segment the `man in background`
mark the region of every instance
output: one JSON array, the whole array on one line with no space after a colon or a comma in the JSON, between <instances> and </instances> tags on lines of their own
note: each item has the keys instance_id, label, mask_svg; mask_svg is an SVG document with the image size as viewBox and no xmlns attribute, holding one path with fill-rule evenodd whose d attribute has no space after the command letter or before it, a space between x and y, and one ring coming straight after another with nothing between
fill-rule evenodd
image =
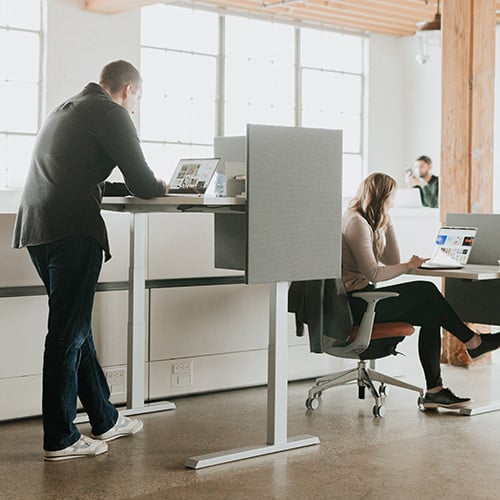
<instances>
[{"instance_id":1,"label":"man in background","mask_svg":"<svg viewBox=\"0 0 500 500\"><path fill-rule=\"evenodd\" d=\"M110 63L102 69L98 83L88 83L79 94L68 99L49 114L38 135L15 224L13 247L27 247L32 261L46 289L49 299L48 332L46 336L43 365L42 402L45 460L55 461L100 455L108 450L107 441L137 433L144 427L140 420L120 416L109 400L110 390L96 354L91 329L92 313L95 291L103 260L111 258L106 228L100 209L103 192L107 195L105 180L117 165L125 179L121 195L130 193L143 198L151 198L165 195L169 187L163 180L157 179L145 160L134 123L131 118L142 92L142 78L137 69L127 61L119 60ZM73 422L77 412L77 396L88 415L92 430L92 437L82 436Z\"/></svg>"},{"instance_id":2,"label":"man in background","mask_svg":"<svg viewBox=\"0 0 500 500\"><path fill-rule=\"evenodd\" d=\"M422 202L425 207L437 208L439 199L439 178L431 173L432 167L432 161L428 156L422 155L415 162L413 170L408 170L406 176L406 180L408 187L417 188L419 189Z\"/></svg>"}]
</instances>

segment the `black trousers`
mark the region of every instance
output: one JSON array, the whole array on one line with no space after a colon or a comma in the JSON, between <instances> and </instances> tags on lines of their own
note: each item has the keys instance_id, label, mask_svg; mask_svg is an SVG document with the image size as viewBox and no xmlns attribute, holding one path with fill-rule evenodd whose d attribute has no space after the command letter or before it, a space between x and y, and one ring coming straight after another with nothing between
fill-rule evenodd
<instances>
[{"instance_id":1,"label":"black trousers","mask_svg":"<svg viewBox=\"0 0 500 500\"><path fill-rule=\"evenodd\" d=\"M377 291L389 291L398 292L400 296L382 300L377 303L375 323L400 321L409 323L415 326L420 326L419 341L419 358L425 375L426 383L428 389L442 385L440 364L441 346L440 328L444 328L461 341L465 343L471 339L475 333L462 322L453 308L433 283L424 281L414 281L385 287L377 287ZM359 324L366 309L366 303L363 299L352 297L353 291L348 294L355 324ZM364 290L374 289L370 286Z\"/></svg>"}]
</instances>

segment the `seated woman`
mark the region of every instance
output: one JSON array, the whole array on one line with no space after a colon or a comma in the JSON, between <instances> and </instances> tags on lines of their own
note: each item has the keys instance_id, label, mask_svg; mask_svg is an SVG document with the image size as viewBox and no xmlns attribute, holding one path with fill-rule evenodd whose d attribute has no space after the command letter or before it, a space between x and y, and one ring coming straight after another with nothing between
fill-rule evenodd
<instances>
[{"instance_id":1,"label":"seated woman","mask_svg":"<svg viewBox=\"0 0 500 500\"><path fill-rule=\"evenodd\" d=\"M361 299L352 297L352 292L373 289L374 284L392 279L417 268L427 260L414 255L406 262L401 262L399 249L390 217L388 212L397 186L394 178L382 173L373 173L362 182L355 197L351 201L343 216L342 225L342 279L348 293L355 324L359 324L367 304ZM477 334L465 325L445 298L433 283L424 281L412 281L406 283L376 288L380 290L398 292L399 296L381 301L377 306L375 322L403 321L420 327L419 340L419 357L425 376L427 389L423 404L424 408L431 409L440 407L455 408L466 406L470 399L457 397L450 389L443 387L440 366L441 340L441 326L465 344L469 356L473 359L500 347L500 334Z\"/></svg>"}]
</instances>

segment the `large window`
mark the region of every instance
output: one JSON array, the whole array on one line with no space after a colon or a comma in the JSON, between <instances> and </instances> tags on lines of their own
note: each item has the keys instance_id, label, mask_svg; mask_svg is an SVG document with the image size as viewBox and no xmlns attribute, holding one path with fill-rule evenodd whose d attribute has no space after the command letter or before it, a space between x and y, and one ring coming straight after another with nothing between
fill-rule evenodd
<instances>
[{"instance_id":1,"label":"large window","mask_svg":"<svg viewBox=\"0 0 500 500\"><path fill-rule=\"evenodd\" d=\"M23 185L29 165L32 148L39 125L40 103L41 0L0 0L0 170L0 189L18 188Z\"/></svg>"},{"instance_id":2,"label":"large window","mask_svg":"<svg viewBox=\"0 0 500 500\"><path fill-rule=\"evenodd\" d=\"M214 12L161 4L142 9L142 59L141 68L145 82L141 111L140 130L146 156L158 175L168 179L178 159L183 156L211 156L214 135L245 135L246 123L251 123L343 129L344 196L352 195L362 177L363 97L364 82L363 65L365 39L362 37L231 15L222 16Z\"/></svg>"},{"instance_id":3,"label":"large window","mask_svg":"<svg viewBox=\"0 0 500 500\"><path fill-rule=\"evenodd\" d=\"M301 33L301 64L302 126L339 129L343 129L343 192L345 196L352 195L355 191L362 176L362 107L363 85L363 41L361 37L311 29L303 29Z\"/></svg>"},{"instance_id":4,"label":"large window","mask_svg":"<svg viewBox=\"0 0 500 500\"><path fill-rule=\"evenodd\" d=\"M225 110L224 135L246 135L246 123L251 123L294 126L294 27L286 25L231 16L227 16L226 21Z\"/></svg>"},{"instance_id":5,"label":"large window","mask_svg":"<svg viewBox=\"0 0 500 500\"><path fill-rule=\"evenodd\" d=\"M158 175L168 180L173 172L178 159L182 157L209 157L213 155L213 141L216 123L215 111L218 32L218 16L212 13L171 6L158 5L142 9L141 52L141 68L145 82L140 112L140 131L145 153L150 164Z\"/></svg>"}]
</instances>

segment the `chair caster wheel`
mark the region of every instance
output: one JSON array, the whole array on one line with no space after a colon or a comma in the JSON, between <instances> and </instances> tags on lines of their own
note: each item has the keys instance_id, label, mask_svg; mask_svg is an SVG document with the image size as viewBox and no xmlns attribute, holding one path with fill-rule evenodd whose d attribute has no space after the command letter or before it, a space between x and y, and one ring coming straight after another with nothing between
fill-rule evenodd
<instances>
[{"instance_id":1,"label":"chair caster wheel","mask_svg":"<svg viewBox=\"0 0 500 500\"><path fill-rule=\"evenodd\" d=\"M373 408L373 413L374 417L383 417L385 414L385 407L382 405L375 405Z\"/></svg>"},{"instance_id":2,"label":"chair caster wheel","mask_svg":"<svg viewBox=\"0 0 500 500\"><path fill-rule=\"evenodd\" d=\"M379 394L386 397L388 395L389 391L389 389L387 385L383 383L381 383L379 389Z\"/></svg>"},{"instance_id":3,"label":"chair caster wheel","mask_svg":"<svg viewBox=\"0 0 500 500\"><path fill-rule=\"evenodd\" d=\"M307 398L305 402L305 405L307 409L312 410L316 410L319 406L320 403L318 398L316 397L312 398Z\"/></svg>"},{"instance_id":4,"label":"chair caster wheel","mask_svg":"<svg viewBox=\"0 0 500 500\"><path fill-rule=\"evenodd\" d=\"M425 409L423 405L424 401L424 398L421 396L419 396L417 400L417 405L420 411L425 411Z\"/></svg>"}]
</instances>

